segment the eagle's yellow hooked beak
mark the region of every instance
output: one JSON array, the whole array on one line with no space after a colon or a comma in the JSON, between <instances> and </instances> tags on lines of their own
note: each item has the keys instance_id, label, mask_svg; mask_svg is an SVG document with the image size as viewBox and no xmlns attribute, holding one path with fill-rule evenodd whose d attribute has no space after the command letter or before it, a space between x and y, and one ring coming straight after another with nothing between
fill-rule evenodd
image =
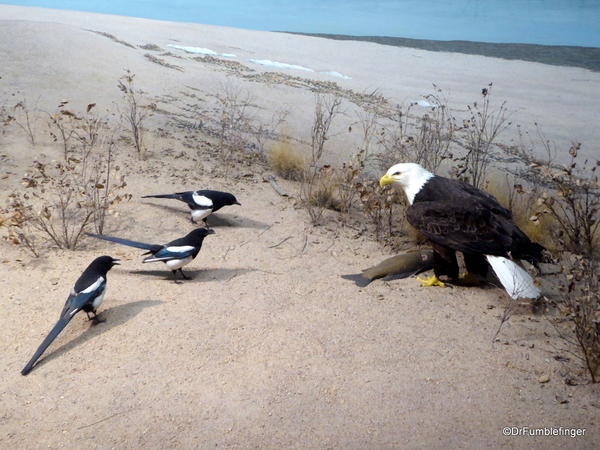
<instances>
[{"instance_id":1,"label":"eagle's yellow hooked beak","mask_svg":"<svg viewBox=\"0 0 600 450\"><path fill-rule=\"evenodd\" d=\"M381 178L379 183L382 188L387 185L395 181L393 180L387 173L382 177Z\"/></svg>"}]
</instances>

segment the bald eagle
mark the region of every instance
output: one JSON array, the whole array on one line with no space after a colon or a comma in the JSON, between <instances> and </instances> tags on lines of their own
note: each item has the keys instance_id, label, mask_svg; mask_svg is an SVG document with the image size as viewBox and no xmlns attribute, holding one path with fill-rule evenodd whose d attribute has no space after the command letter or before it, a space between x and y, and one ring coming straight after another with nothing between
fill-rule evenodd
<instances>
[{"instance_id":1,"label":"bald eagle","mask_svg":"<svg viewBox=\"0 0 600 450\"><path fill-rule=\"evenodd\" d=\"M489 263L511 298L537 298L541 294L532 277L514 260L525 260L536 266L541 262L544 247L531 241L513 221L511 212L505 208L491 195L467 183L434 175L418 164L405 163L392 166L380 180L380 187L395 182L402 187L410 204L406 211L406 220L432 244L434 276L422 281L428 286L443 285L439 278L445 276L452 280L458 280L459 270L455 251L463 253L468 274L486 276Z\"/></svg>"}]
</instances>

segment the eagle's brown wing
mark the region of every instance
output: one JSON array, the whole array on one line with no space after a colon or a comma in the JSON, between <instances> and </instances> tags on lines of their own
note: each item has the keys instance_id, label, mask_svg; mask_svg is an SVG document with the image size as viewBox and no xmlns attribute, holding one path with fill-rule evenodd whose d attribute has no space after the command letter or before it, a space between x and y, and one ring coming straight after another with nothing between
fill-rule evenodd
<instances>
[{"instance_id":1,"label":"eagle's brown wing","mask_svg":"<svg viewBox=\"0 0 600 450\"><path fill-rule=\"evenodd\" d=\"M406 216L409 223L428 239L438 245L466 253L475 254L486 254L502 256L506 256L514 243L511 237L515 227L510 220L496 214L483 203L472 199L470 202L438 201L416 203L407 208Z\"/></svg>"}]
</instances>

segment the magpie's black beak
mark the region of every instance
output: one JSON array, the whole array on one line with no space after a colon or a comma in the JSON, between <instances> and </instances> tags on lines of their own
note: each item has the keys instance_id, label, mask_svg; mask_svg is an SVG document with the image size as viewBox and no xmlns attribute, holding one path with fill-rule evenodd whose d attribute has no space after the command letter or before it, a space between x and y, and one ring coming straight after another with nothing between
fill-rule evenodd
<instances>
[{"instance_id":1,"label":"magpie's black beak","mask_svg":"<svg viewBox=\"0 0 600 450\"><path fill-rule=\"evenodd\" d=\"M114 259L113 257L113 261L112 263L113 267L115 265L121 265L116 261L120 261L120 259Z\"/></svg>"},{"instance_id":2,"label":"magpie's black beak","mask_svg":"<svg viewBox=\"0 0 600 450\"><path fill-rule=\"evenodd\" d=\"M216 232L212 229L208 229L206 230L207 234L216 234Z\"/></svg>"}]
</instances>

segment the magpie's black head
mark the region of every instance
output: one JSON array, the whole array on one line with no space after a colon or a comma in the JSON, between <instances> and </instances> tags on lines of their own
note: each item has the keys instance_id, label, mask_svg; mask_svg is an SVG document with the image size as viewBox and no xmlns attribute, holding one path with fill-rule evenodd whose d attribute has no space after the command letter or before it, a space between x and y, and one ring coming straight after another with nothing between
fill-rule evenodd
<instances>
[{"instance_id":1,"label":"magpie's black head","mask_svg":"<svg viewBox=\"0 0 600 450\"><path fill-rule=\"evenodd\" d=\"M116 261L121 261L118 259L116 259L109 256L102 256L95 259L90 265L90 267L94 266L93 267L102 273L106 273L115 265L121 265Z\"/></svg>"},{"instance_id":2,"label":"magpie's black head","mask_svg":"<svg viewBox=\"0 0 600 450\"><path fill-rule=\"evenodd\" d=\"M230 197L228 199L230 203L228 204L233 205L240 205L241 207L241 203L238 202L236 198L233 194L229 194Z\"/></svg>"},{"instance_id":3,"label":"magpie's black head","mask_svg":"<svg viewBox=\"0 0 600 450\"><path fill-rule=\"evenodd\" d=\"M237 205L241 205L233 194L226 192L219 192L218 198L212 199L215 203L219 204L219 210L221 206Z\"/></svg>"},{"instance_id":4,"label":"magpie's black head","mask_svg":"<svg viewBox=\"0 0 600 450\"><path fill-rule=\"evenodd\" d=\"M186 238L193 238L203 240L207 235L211 234L215 234L215 231L211 229L205 228L196 228L187 235Z\"/></svg>"}]
</instances>

